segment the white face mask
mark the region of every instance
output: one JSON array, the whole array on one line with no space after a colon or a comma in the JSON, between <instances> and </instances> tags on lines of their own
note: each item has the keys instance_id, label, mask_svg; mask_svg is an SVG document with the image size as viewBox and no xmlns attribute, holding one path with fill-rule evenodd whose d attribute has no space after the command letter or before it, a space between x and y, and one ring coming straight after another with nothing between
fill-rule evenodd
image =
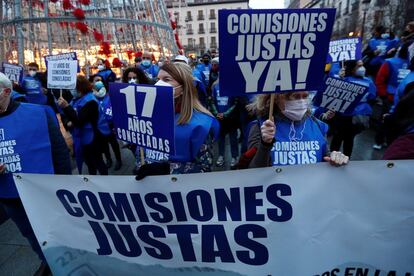
<instances>
[{"instance_id":1,"label":"white face mask","mask_svg":"<svg viewBox=\"0 0 414 276\"><path fill-rule=\"evenodd\" d=\"M106 91L105 87L102 87L99 91L95 91L92 93L96 96L94 97L100 98L104 97L106 95Z\"/></svg>"},{"instance_id":2,"label":"white face mask","mask_svg":"<svg viewBox=\"0 0 414 276\"><path fill-rule=\"evenodd\" d=\"M173 87L173 92L174 98L176 98L182 95L182 93L177 93L178 91L176 90L182 86L180 85L176 87L175 87L169 83L166 82L162 80L157 81L154 85L157 86L166 86Z\"/></svg>"},{"instance_id":3,"label":"white face mask","mask_svg":"<svg viewBox=\"0 0 414 276\"><path fill-rule=\"evenodd\" d=\"M37 71L31 70L29 70L28 74L32 77L34 77L36 75Z\"/></svg>"},{"instance_id":4,"label":"white face mask","mask_svg":"<svg viewBox=\"0 0 414 276\"><path fill-rule=\"evenodd\" d=\"M98 67L97 67L99 71L101 71L105 69L105 66L103 65L98 65Z\"/></svg>"},{"instance_id":5,"label":"white face mask","mask_svg":"<svg viewBox=\"0 0 414 276\"><path fill-rule=\"evenodd\" d=\"M358 70L355 71L355 75L360 77L364 77L366 72L366 70L364 66L362 66L356 69Z\"/></svg>"},{"instance_id":6,"label":"white face mask","mask_svg":"<svg viewBox=\"0 0 414 276\"><path fill-rule=\"evenodd\" d=\"M299 100L287 100L285 103L285 108L282 112L285 116L293 121L298 121L302 120L303 117L307 111L309 106L309 102L308 99L303 99Z\"/></svg>"},{"instance_id":7,"label":"white face mask","mask_svg":"<svg viewBox=\"0 0 414 276\"><path fill-rule=\"evenodd\" d=\"M136 78L132 78L127 82L131 84L136 84Z\"/></svg>"}]
</instances>

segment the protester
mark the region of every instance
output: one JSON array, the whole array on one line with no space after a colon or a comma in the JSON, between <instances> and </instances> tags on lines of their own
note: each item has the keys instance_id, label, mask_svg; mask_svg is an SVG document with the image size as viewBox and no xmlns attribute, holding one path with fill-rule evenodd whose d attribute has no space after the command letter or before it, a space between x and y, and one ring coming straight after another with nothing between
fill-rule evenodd
<instances>
[{"instance_id":1,"label":"protester","mask_svg":"<svg viewBox=\"0 0 414 276\"><path fill-rule=\"evenodd\" d=\"M115 165L114 170L117 171L122 167L122 161L120 149L117 139L115 134L113 121L112 116L112 107L110 97L102 81L102 77L96 74L93 78L93 92L94 96L98 99L100 106L104 114L104 116L111 130L110 134L107 137L107 141L108 143L104 143L102 149L104 154L106 158L106 164L108 168L112 167L112 159L110 153L108 142L111 146L113 151L115 155L116 161Z\"/></svg>"},{"instance_id":2,"label":"protester","mask_svg":"<svg viewBox=\"0 0 414 276\"><path fill-rule=\"evenodd\" d=\"M23 78L22 85L23 92L24 94L25 92L27 101L30 103L46 105L47 104L47 100L46 91L43 89L41 81L39 78L39 68L38 64L37 64L33 62L28 64L27 68L28 74Z\"/></svg>"},{"instance_id":3,"label":"protester","mask_svg":"<svg viewBox=\"0 0 414 276\"><path fill-rule=\"evenodd\" d=\"M397 105L394 113L387 117L388 124L388 128L391 134L390 138L392 142L389 146L384 153L383 159L388 160L410 159L414 159L414 90L414 86L404 94L401 99Z\"/></svg>"},{"instance_id":4,"label":"protester","mask_svg":"<svg viewBox=\"0 0 414 276\"><path fill-rule=\"evenodd\" d=\"M158 86L169 86L174 88L175 120L175 140L176 150L175 154L169 156L168 162L160 160L154 163L142 165L137 172L137 180L141 179L147 175L162 174L194 173L211 171L212 159L210 133L215 137L218 133L218 122L208 110L202 106L197 98L190 67L181 63L175 63L171 64L164 64L160 69L158 76L159 80L156 84Z\"/></svg>"},{"instance_id":5,"label":"protester","mask_svg":"<svg viewBox=\"0 0 414 276\"><path fill-rule=\"evenodd\" d=\"M386 59L380 68L376 78L377 94L380 98L382 103L381 108L381 118L385 115L389 113L394 101L394 95L396 94L399 83L407 76L410 71L408 67L409 67L408 53L408 44L404 44L400 49L397 56L392 58ZM385 131L384 127L381 122L378 127L373 148L377 150L381 149L385 142Z\"/></svg>"},{"instance_id":6,"label":"protester","mask_svg":"<svg viewBox=\"0 0 414 276\"><path fill-rule=\"evenodd\" d=\"M217 81L213 84L212 89L212 99L210 105L210 109L212 113L218 120L220 124L220 136L218 142L219 151L219 155L216 162L216 166L221 167L224 165L225 159L224 160L225 152L225 140L227 135L229 135L231 152L231 158L230 167L235 167L239 153L237 137L237 130L239 126L238 114L237 112L238 98L234 97L224 96L220 95L219 82L218 78Z\"/></svg>"},{"instance_id":7,"label":"protester","mask_svg":"<svg viewBox=\"0 0 414 276\"><path fill-rule=\"evenodd\" d=\"M143 70L140 69L135 67L131 67L126 69L122 76L122 81L123 83L140 84L151 84L151 80L149 80Z\"/></svg>"},{"instance_id":8,"label":"protester","mask_svg":"<svg viewBox=\"0 0 414 276\"><path fill-rule=\"evenodd\" d=\"M90 175L96 175L98 170L101 175L107 175L108 171L107 167L103 160L101 152L104 144L107 143L107 137L110 133L109 125L106 121L102 110L99 106L98 102L92 92L92 85L84 76L78 76L76 84L77 93L69 106L65 99L59 98L58 103L69 120L67 127L71 130L74 142L74 149L78 167L79 173L82 173L82 164L85 160Z\"/></svg>"},{"instance_id":9,"label":"protester","mask_svg":"<svg viewBox=\"0 0 414 276\"><path fill-rule=\"evenodd\" d=\"M96 75L98 75L102 77L102 80L107 90L109 90L109 83L111 82L115 82L116 78L116 74L111 70L109 61L102 59L99 58L97 61L97 65L98 71Z\"/></svg>"},{"instance_id":10,"label":"protester","mask_svg":"<svg viewBox=\"0 0 414 276\"><path fill-rule=\"evenodd\" d=\"M208 93L211 94L212 88L213 83L215 83L219 76L219 59L220 58L216 57L211 60L211 67L209 75L209 84L207 88Z\"/></svg>"},{"instance_id":11,"label":"protester","mask_svg":"<svg viewBox=\"0 0 414 276\"><path fill-rule=\"evenodd\" d=\"M388 51L390 51L395 44L389 38L389 33L386 33L386 29L382 26L377 26L374 30L373 37L369 40L368 45L363 52L363 60L367 67L367 75L372 76L374 80L380 67L384 61L387 56Z\"/></svg>"},{"instance_id":12,"label":"protester","mask_svg":"<svg viewBox=\"0 0 414 276\"><path fill-rule=\"evenodd\" d=\"M10 162L4 163L0 162L0 202L8 216L14 221L22 235L28 240L32 248L37 254L42 261L40 266L34 275L50 275L50 270L30 224L14 183L12 172L30 173L61 174L71 174L71 169L69 152L58 126L56 118L53 112L49 107L37 105L22 103L15 101L11 98L12 88L12 84L8 78L2 73L0 73L0 122L1 128L0 139L5 146L4 149L8 149Z\"/></svg>"},{"instance_id":13,"label":"protester","mask_svg":"<svg viewBox=\"0 0 414 276\"><path fill-rule=\"evenodd\" d=\"M376 98L376 89L374 84L369 78L365 77L365 68L362 61L345 61L345 76L344 80L350 82L363 85L368 87L367 91L353 111L352 114L348 115L336 113L333 119L332 125L333 131L333 135L330 147L330 151L339 151L342 145L344 154L350 157L352 154L355 136L369 127L369 120L372 113L372 109L369 102Z\"/></svg>"},{"instance_id":14,"label":"protester","mask_svg":"<svg viewBox=\"0 0 414 276\"><path fill-rule=\"evenodd\" d=\"M316 163L325 160L336 166L343 165L348 163L349 157L341 153L336 151L329 153L327 147L327 141L325 136L328 130L328 126L311 115L309 109L308 92L305 91L301 92L292 92L275 95L274 110L272 115L274 122L269 118L270 94L263 94L256 96L255 101L248 107L258 115L259 120L251 127L248 140L248 151L255 149L255 155L250 159L249 168L283 165L304 164Z\"/></svg>"},{"instance_id":15,"label":"protester","mask_svg":"<svg viewBox=\"0 0 414 276\"><path fill-rule=\"evenodd\" d=\"M149 79L153 81L155 81L158 74L159 69L157 65L153 64L152 63L152 54L147 52L142 55L142 60L140 63L139 68L144 71L148 78Z\"/></svg>"}]
</instances>

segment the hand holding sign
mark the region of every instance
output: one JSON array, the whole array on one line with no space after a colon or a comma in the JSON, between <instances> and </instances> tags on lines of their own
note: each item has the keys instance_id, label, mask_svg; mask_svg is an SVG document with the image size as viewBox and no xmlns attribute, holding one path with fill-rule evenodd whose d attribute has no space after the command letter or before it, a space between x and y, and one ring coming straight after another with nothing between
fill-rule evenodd
<instances>
[{"instance_id":1,"label":"hand holding sign","mask_svg":"<svg viewBox=\"0 0 414 276\"><path fill-rule=\"evenodd\" d=\"M267 120L262 124L261 129L261 131L262 139L264 143L269 144L273 141L274 137L275 137L276 129L275 123L271 120Z\"/></svg>"},{"instance_id":2,"label":"hand holding sign","mask_svg":"<svg viewBox=\"0 0 414 276\"><path fill-rule=\"evenodd\" d=\"M332 30L335 9L308 9L306 10L223 10L219 11L220 40L221 50L225 65L221 69L221 75L220 88L224 95L233 96L252 93L317 90L323 77L324 63L328 49L329 38Z\"/></svg>"}]
</instances>

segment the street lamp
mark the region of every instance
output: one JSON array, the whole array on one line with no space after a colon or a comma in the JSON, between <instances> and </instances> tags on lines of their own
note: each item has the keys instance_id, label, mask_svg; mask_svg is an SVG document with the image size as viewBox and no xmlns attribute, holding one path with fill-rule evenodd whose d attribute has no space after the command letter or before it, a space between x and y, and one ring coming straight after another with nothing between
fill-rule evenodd
<instances>
[{"instance_id":1,"label":"street lamp","mask_svg":"<svg viewBox=\"0 0 414 276\"><path fill-rule=\"evenodd\" d=\"M369 5L371 1L372 0L362 0L363 8L362 6L363 12L363 19L361 31L361 39L364 40L363 38L364 34L364 30L365 26L366 15Z\"/></svg>"}]
</instances>

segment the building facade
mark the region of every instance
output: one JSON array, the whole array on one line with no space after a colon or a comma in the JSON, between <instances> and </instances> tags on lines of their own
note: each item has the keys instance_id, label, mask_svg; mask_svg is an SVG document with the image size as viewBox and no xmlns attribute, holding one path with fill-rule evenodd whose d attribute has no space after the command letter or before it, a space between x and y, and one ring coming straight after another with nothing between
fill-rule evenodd
<instances>
[{"instance_id":1,"label":"building facade","mask_svg":"<svg viewBox=\"0 0 414 276\"><path fill-rule=\"evenodd\" d=\"M414 1L410 0L306 0L292 0L288 8L336 8L336 17L332 35L332 39L335 39L350 36L362 36L364 41L370 38L372 31L375 26L382 25L399 36L407 23L414 20Z\"/></svg>"},{"instance_id":2,"label":"building facade","mask_svg":"<svg viewBox=\"0 0 414 276\"><path fill-rule=\"evenodd\" d=\"M166 1L168 10L172 14L176 21L178 34L180 40L187 54L201 55L207 51L216 52L219 50L218 31L218 11L221 9L244 9L248 8L248 0L230 1L232 0L220 1L195 0L191 1L187 0L188 1Z\"/></svg>"}]
</instances>

